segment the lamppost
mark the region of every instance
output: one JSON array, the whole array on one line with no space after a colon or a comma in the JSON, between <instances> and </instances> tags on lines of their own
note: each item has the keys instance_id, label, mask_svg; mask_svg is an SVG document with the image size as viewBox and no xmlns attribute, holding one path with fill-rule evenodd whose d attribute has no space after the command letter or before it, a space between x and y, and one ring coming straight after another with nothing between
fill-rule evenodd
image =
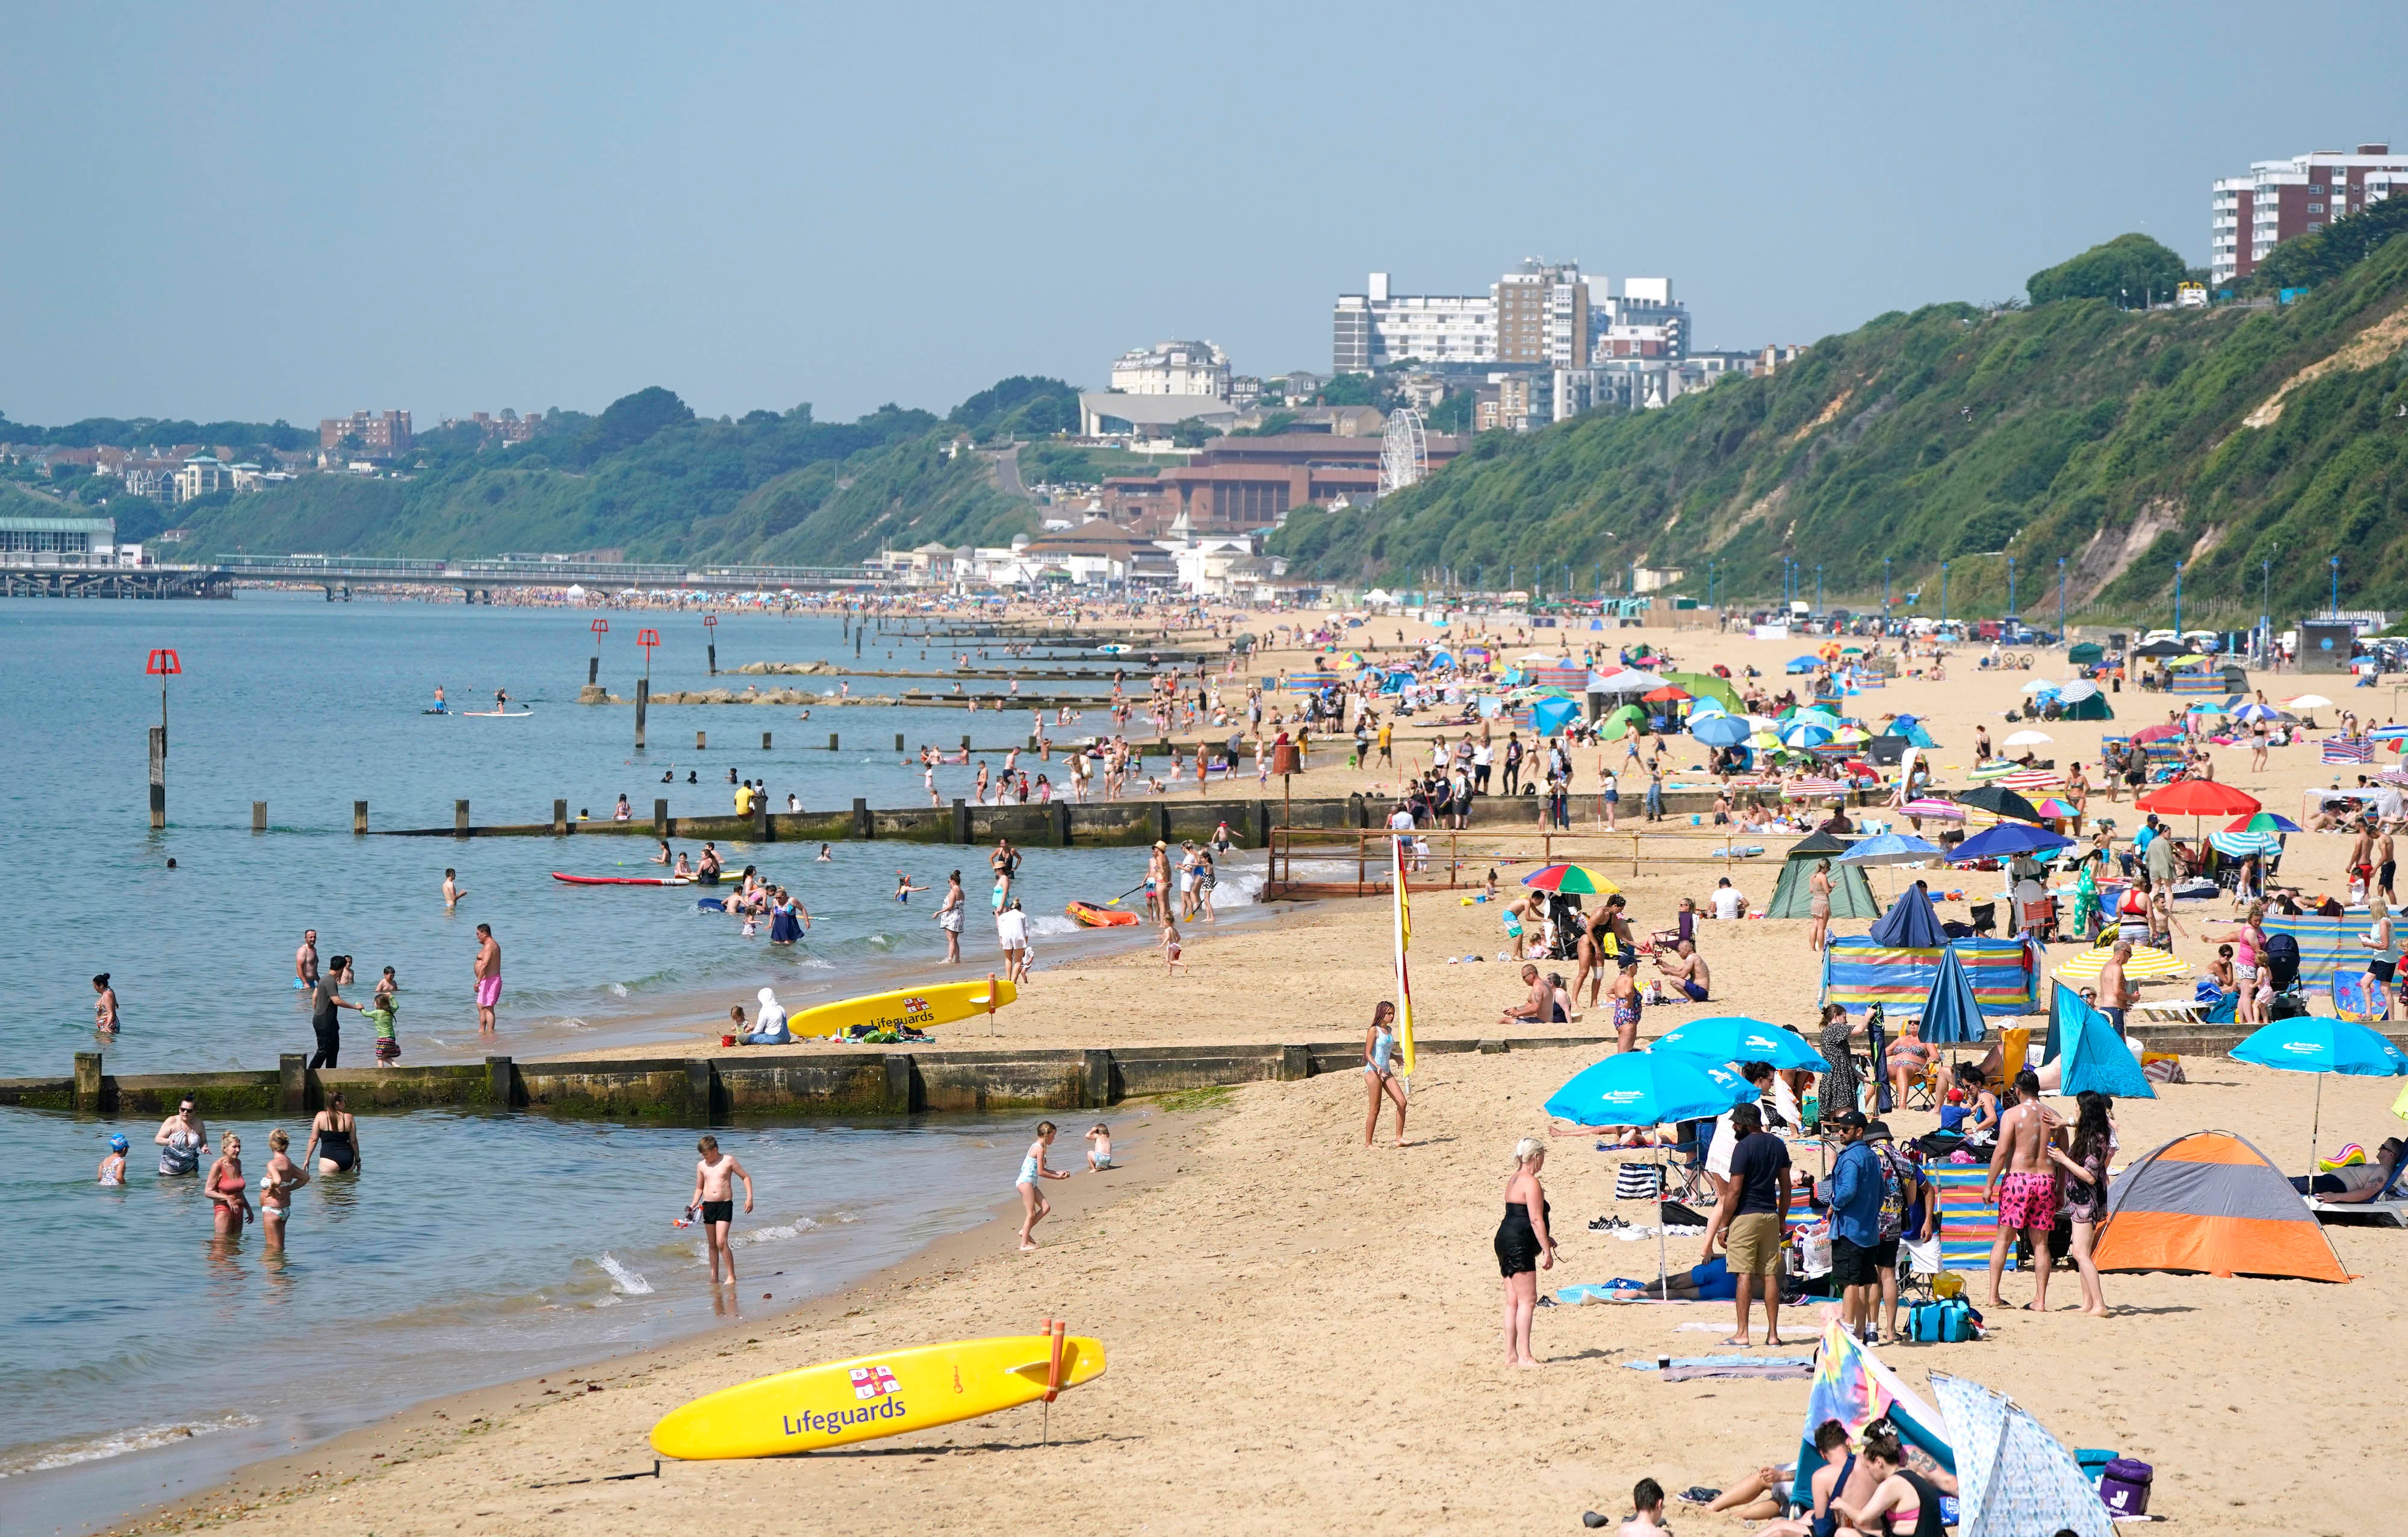
<instances>
[{"instance_id":1,"label":"lamppost","mask_svg":"<svg viewBox=\"0 0 2408 1537\"><path fill-rule=\"evenodd\" d=\"M2057 563L2060 580L2059 588L2058 635L2061 643L2066 634L2067 564L2065 557L2058 557Z\"/></svg>"},{"instance_id":2,"label":"lamppost","mask_svg":"<svg viewBox=\"0 0 2408 1537\"><path fill-rule=\"evenodd\" d=\"M2339 616L2338 600L2338 572L2340 562L2338 554L2329 558L2330 586L2329 613L2334 617Z\"/></svg>"},{"instance_id":3,"label":"lamppost","mask_svg":"<svg viewBox=\"0 0 2408 1537\"><path fill-rule=\"evenodd\" d=\"M2260 628L2266 638L2265 644L2271 647L2271 557L2261 558L2261 612Z\"/></svg>"},{"instance_id":4,"label":"lamppost","mask_svg":"<svg viewBox=\"0 0 2408 1537\"><path fill-rule=\"evenodd\" d=\"M2173 568L2173 587L2172 591L2173 611L2173 626L2178 640L2181 633L2181 590L2183 562L2175 561Z\"/></svg>"},{"instance_id":5,"label":"lamppost","mask_svg":"<svg viewBox=\"0 0 2408 1537\"><path fill-rule=\"evenodd\" d=\"M1891 569L1892 558L1885 556L1883 561L1884 570L1884 618L1886 622L1891 605Z\"/></svg>"},{"instance_id":6,"label":"lamppost","mask_svg":"<svg viewBox=\"0 0 2408 1537\"><path fill-rule=\"evenodd\" d=\"M1948 620L1948 583L1949 563L1943 559L1941 567L1941 625L1945 625Z\"/></svg>"},{"instance_id":7,"label":"lamppost","mask_svg":"<svg viewBox=\"0 0 2408 1537\"><path fill-rule=\"evenodd\" d=\"M2016 576L2016 558L2010 554L2007 558L2007 572L2009 580L2009 599L2007 607L2007 617L2015 617L2018 611L2015 600Z\"/></svg>"}]
</instances>

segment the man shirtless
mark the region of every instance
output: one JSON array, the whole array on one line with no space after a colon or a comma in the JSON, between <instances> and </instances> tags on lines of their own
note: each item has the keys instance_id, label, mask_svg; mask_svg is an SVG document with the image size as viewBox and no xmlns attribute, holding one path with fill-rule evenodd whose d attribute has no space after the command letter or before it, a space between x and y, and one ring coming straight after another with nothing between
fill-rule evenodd
<instances>
[{"instance_id":1,"label":"man shirtless","mask_svg":"<svg viewBox=\"0 0 2408 1537\"><path fill-rule=\"evenodd\" d=\"M1676 942L1674 955L1668 957L1659 955L1655 961L1658 970L1672 981L1673 988L1692 1002L1708 1002L1711 984L1710 969L1692 941L1683 940Z\"/></svg>"},{"instance_id":2,"label":"man shirtless","mask_svg":"<svg viewBox=\"0 0 2408 1537\"><path fill-rule=\"evenodd\" d=\"M697 1142L698 1159L692 1205L703 1228L710 1256L714 1287L719 1284L722 1257L725 1257L728 1285L734 1286L737 1278L729 1235L733 1214L733 1183L740 1179L745 1188L744 1210L748 1215L753 1211L753 1193L749 1174L735 1156L722 1153L714 1136L703 1135Z\"/></svg>"},{"instance_id":3,"label":"man shirtless","mask_svg":"<svg viewBox=\"0 0 2408 1537\"><path fill-rule=\"evenodd\" d=\"M2126 1031L2126 1010L2138 998L2138 988L2128 980L2125 969L2132 951L2130 941L2119 941L2114 945L2109 958L2101 964L2097 984L2097 998L2100 1008L2113 1025L2120 1038Z\"/></svg>"},{"instance_id":4,"label":"man shirtless","mask_svg":"<svg viewBox=\"0 0 2408 1537\"><path fill-rule=\"evenodd\" d=\"M494 1029L494 1012L502 988L501 950L488 924L477 925L478 948L473 967L477 1010L480 1032Z\"/></svg>"},{"instance_id":5,"label":"man shirtless","mask_svg":"<svg viewBox=\"0 0 2408 1537\"><path fill-rule=\"evenodd\" d=\"M1541 977L1538 966L1526 963L1521 970L1522 979L1530 990L1526 1002L1504 1009L1499 1023L1525 1022L1546 1023L1552 1022L1555 1005L1554 989Z\"/></svg>"},{"instance_id":6,"label":"man shirtless","mask_svg":"<svg viewBox=\"0 0 2408 1537\"><path fill-rule=\"evenodd\" d=\"M2047 1151L2059 1121L2041 1100L2042 1089L2037 1072L2027 1066L2014 1080L2017 1102L2000 1117L1997 1147L1990 1161L1984 1199L1998 1211L1997 1234L1989 1261L1989 1306L2003 1306L1999 1291L2007 1253L2018 1229L2028 1235L2035 1267L2035 1298L2026 1310L2043 1313L2051 1263L2049 1239L2056 1218L2056 1183Z\"/></svg>"},{"instance_id":7,"label":"man shirtless","mask_svg":"<svg viewBox=\"0 0 2408 1537\"><path fill-rule=\"evenodd\" d=\"M302 941L295 953L295 989L314 987L319 980L320 962L317 947L317 930L306 930Z\"/></svg>"}]
</instances>

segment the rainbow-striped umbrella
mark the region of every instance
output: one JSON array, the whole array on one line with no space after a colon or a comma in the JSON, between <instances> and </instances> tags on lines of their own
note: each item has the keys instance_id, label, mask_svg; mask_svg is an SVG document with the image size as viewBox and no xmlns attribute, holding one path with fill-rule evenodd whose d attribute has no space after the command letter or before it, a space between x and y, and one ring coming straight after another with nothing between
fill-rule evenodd
<instances>
[{"instance_id":1,"label":"rainbow-striped umbrella","mask_svg":"<svg viewBox=\"0 0 2408 1537\"><path fill-rule=\"evenodd\" d=\"M1543 867L1523 878L1524 885L1552 892L1608 896L1618 893L1621 888L1612 881L1582 866L1569 863L1557 863Z\"/></svg>"}]
</instances>

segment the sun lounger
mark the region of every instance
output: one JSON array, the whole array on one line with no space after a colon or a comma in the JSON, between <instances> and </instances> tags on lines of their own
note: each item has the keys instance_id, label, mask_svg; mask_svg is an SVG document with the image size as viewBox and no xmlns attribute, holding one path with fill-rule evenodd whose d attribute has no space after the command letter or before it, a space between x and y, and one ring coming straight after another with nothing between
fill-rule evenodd
<instances>
[{"instance_id":1,"label":"sun lounger","mask_svg":"<svg viewBox=\"0 0 2408 1537\"><path fill-rule=\"evenodd\" d=\"M2402 1158L2378 1196L2364 1201L2337 1201L2310 1196L2303 1198L2310 1211L2319 1216L2359 1214L2376 1216L2394 1226L2408 1227L2408 1190L2402 1190L2402 1176L2408 1174L2408 1158Z\"/></svg>"}]
</instances>

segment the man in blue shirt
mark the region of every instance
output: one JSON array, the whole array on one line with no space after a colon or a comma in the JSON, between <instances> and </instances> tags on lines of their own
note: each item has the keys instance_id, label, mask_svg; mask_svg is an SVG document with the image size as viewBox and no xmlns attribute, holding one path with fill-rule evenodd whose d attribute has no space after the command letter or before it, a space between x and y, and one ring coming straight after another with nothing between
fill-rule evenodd
<instances>
[{"instance_id":1,"label":"man in blue shirt","mask_svg":"<svg viewBox=\"0 0 2408 1537\"><path fill-rule=\"evenodd\" d=\"M1868 1122L1860 1111L1850 1109L1829 1119L1843 1144L1829 1177L1834 1283L1843 1287L1843 1322L1859 1339L1869 1335L1879 1295L1879 1275L1875 1261L1885 1176L1880 1158L1863 1138Z\"/></svg>"}]
</instances>

